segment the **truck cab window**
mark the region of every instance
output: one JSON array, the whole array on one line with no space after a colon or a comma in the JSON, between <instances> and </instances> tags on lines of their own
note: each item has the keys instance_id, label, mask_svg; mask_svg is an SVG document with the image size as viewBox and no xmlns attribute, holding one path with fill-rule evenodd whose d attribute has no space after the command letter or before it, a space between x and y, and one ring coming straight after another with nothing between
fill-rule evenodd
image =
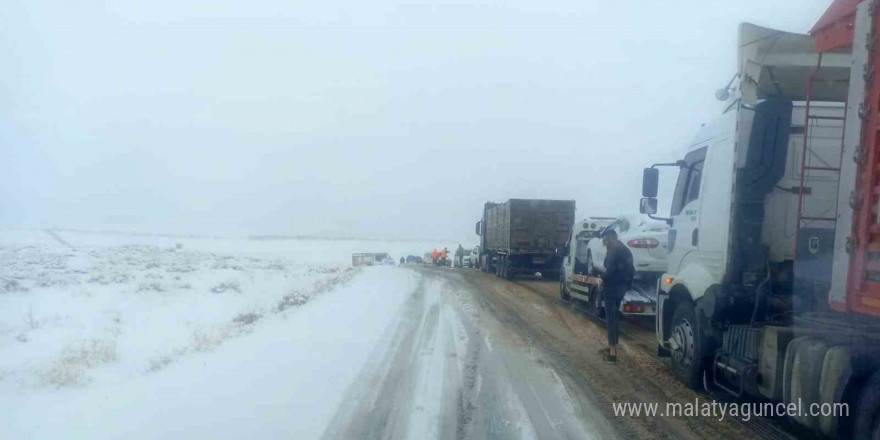
<instances>
[{"instance_id":1,"label":"truck cab window","mask_svg":"<svg viewBox=\"0 0 880 440\"><path fill-rule=\"evenodd\" d=\"M693 165L689 174L687 189L687 197L686 197L683 205L687 204L691 201L696 200L699 196L701 178L704 161L700 161Z\"/></svg>"},{"instance_id":2,"label":"truck cab window","mask_svg":"<svg viewBox=\"0 0 880 440\"><path fill-rule=\"evenodd\" d=\"M702 169L708 147L703 147L688 153L685 157L685 162L689 165L681 168L672 201L671 212L672 216L679 215L686 204L699 197L699 191Z\"/></svg>"}]
</instances>

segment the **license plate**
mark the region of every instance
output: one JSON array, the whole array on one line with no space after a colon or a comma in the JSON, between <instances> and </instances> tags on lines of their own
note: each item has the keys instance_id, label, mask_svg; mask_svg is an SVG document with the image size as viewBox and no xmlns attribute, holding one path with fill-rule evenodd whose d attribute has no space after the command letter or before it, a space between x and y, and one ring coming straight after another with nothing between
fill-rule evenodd
<instances>
[{"instance_id":1,"label":"license plate","mask_svg":"<svg viewBox=\"0 0 880 440\"><path fill-rule=\"evenodd\" d=\"M624 305L624 312L631 313L642 313L646 310L645 309L644 305L633 305L628 304Z\"/></svg>"},{"instance_id":2,"label":"license plate","mask_svg":"<svg viewBox=\"0 0 880 440\"><path fill-rule=\"evenodd\" d=\"M533 258L532 261L535 264L542 264L546 263L546 259L542 258Z\"/></svg>"}]
</instances>

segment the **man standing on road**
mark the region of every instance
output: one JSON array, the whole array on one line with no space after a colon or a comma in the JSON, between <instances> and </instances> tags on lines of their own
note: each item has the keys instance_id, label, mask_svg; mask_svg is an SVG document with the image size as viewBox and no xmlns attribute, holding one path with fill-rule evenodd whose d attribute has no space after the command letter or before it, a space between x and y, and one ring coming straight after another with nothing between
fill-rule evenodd
<instances>
[{"instance_id":1,"label":"man standing on road","mask_svg":"<svg viewBox=\"0 0 880 440\"><path fill-rule=\"evenodd\" d=\"M603 277L602 290L604 295L605 305L608 348L601 350L604 360L610 363L617 363L618 317L620 304L627 290L631 288L635 273L632 254L628 248L618 240L616 231L609 229L604 232L602 236L603 243L607 250L604 262L605 272Z\"/></svg>"},{"instance_id":2,"label":"man standing on road","mask_svg":"<svg viewBox=\"0 0 880 440\"><path fill-rule=\"evenodd\" d=\"M455 252L455 258L457 263L457 267L461 268L463 264L464 249L460 243L458 247L458 248Z\"/></svg>"}]
</instances>

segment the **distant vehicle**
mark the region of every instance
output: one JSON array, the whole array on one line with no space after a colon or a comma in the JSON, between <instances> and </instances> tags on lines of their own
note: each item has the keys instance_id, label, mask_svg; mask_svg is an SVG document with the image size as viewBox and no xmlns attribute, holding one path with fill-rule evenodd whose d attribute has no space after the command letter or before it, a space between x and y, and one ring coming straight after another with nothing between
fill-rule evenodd
<instances>
[{"instance_id":1,"label":"distant vehicle","mask_svg":"<svg viewBox=\"0 0 880 440\"><path fill-rule=\"evenodd\" d=\"M432 256L430 252L428 252L424 254L422 261L422 263L428 264L432 263Z\"/></svg>"},{"instance_id":2,"label":"distant vehicle","mask_svg":"<svg viewBox=\"0 0 880 440\"><path fill-rule=\"evenodd\" d=\"M406 257L405 262L410 264L415 263L421 263L422 260L421 257L416 256L412 255L410 255Z\"/></svg>"},{"instance_id":3,"label":"distant vehicle","mask_svg":"<svg viewBox=\"0 0 880 440\"><path fill-rule=\"evenodd\" d=\"M389 260L391 265L395 265L395 262L388 253L352 253L352 266L368 266L384 264L388 264Z\"/></svg>"},{"instance_id":4,"label":"distant vehicle","mask_svg":"<svg viewBox=\"0 0 880 440\"><path fill-rule=\"evenodd\" d=\"M476 222L476 233L481 237L480 250L480 262L482 270L486 272L493 271L497 275L506 279L513 279L518 273L531 274L540 272L544 278L558 279L562 255L557 253L557 249L561 249L568 238L575 214L575 202L571 200L511 199L501 204L489 202L485 203L482 220Z\"/></svg>"},{"instance_id":5,"label":"distant vehicle","mask_svg":"<svg viewBox=\"0 0 880 440\"><path fill-rule=\"evenodd\" d=\"M465 249L464 254L461 261L461 267L466 267L470 268L474 267L473 261L471 259L471 252L473 252L469 249Z\"/></svg>"},{"instance_id":6,"label":"distant vehicle","mask_svg":"<svg viewBox=\"0 0 880 440\"><path fill-rule=\"evenodd\" d=\"M568 301L573 298L585 302L589 311L596 314L602 315L604 310L604 299L587 269L587 251L589 243L600 240L599 233L617 220L613 217L590 217L574 224L568 242L565 247L567 253L562 262L562 273L560 277L560 293L563 300ZM637 283L633 288L627 292L620 306L620 311L626 315L654 315L656 311L656 292L653 288L652 283Z\"/></svg>"},{"instance_id":7,"label":"distant vehicle","mask_svg":"<svg viewBox=\"0 0 880 440\"><path fill-rule=\"evenodd\" d=\"M655 279L666 271L666 266L668 231L668 226L665 222L650 219L646 215L636 214L620 216L610 225L598 233L601 235L606 229L612 229L617 232L619 240L629 248L633 256L633 262L638 278L647 279ZM605 271L604 262L607 250L601 240L591 240L588 245L586 258L587 274L596 275Z\"/></svg>"},{"instance_id":8,"label":"distant vehicle","mask_svg":"<svg viewBox=\"0 0 880 440\"><path fill-rule=\"evenodd\" d=\"M479 268L480 254L480 246L476 246L470 251L470 255L471 267L475 268Z\"/></svg>"}]
</instances>

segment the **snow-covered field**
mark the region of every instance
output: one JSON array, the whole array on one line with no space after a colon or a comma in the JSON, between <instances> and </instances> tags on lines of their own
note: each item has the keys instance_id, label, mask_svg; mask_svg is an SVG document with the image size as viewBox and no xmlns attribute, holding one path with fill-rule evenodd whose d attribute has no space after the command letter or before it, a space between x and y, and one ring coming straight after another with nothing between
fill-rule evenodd
<instances>
[{"instance_id":1,"label":"snow-covered field","mask_svg":"<svg viewBox=\"0 0 880 440\"><path fill-rule=\"evenodd\" d=\"M394 267L350 268L351 252L389 252L395 259L408 254L421 255L437 243L315 240L190 239L33 230L0 230L0 413L6 421L0 425L0 438L277 438L310 438L320 434L338 405L333 396L340 396L366 359L388 321L417 284L417 277L410 271Z\"/></svg>"}]
</instances>

